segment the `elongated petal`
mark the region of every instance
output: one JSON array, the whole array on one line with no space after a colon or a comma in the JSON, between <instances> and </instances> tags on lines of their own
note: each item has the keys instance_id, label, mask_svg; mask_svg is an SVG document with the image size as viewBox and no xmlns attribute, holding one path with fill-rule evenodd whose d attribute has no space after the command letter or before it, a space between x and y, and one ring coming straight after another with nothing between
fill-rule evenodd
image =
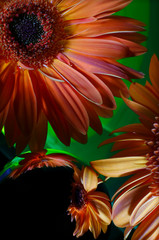
<instances>
[{"instance_id":1,"label":"elongated petal","mask_svg":"<svg viewBox=\"0 0 159 240\"><path fill-rule=\"evenodd\" d=\"M90 100L91 101L97 104L101 104L102 102L101 96L100 95L96 88L90 83L86 77L71 67L64 63L58 60L55 60L54 62L54 66L63 77L65 81L69 84L83 96Z\"/></svg>"},{"instance_id":2,"label":"elongated petal","mask_svg":"<svg viewBox=\"0 0 159 240\"><path fill-rule=\"evenodd\" d=\"M32 152L36 152L41 151L44 147L46 140L47 134L47 130L48 124L47 119L43 112L41 112L41 113L38 120L36 125L33 131L31 138L29 142L30 149Z\"/></svg>"},{"instance_id":3,"label":"elongated petal","mask_svg":"<svg viewBox=\"0 0 159 240\"><path fill-rule=\"evenodd\" d=\"M141 117L146 119L147 120L152 121L154 119L155 115L153 112L141 104L131 101L130 100L123 97L122 97L124 101L128 106L130 108L137 114Z\"/></svg>"},{"instance_id":4,"label":"elongated petal","mask_svg":"<svg viewBox=\"0 0 159 240\"><path fill-rule=\"evenodd\" d=\"M157 196L151 196L151 193L148 194L150 195L148 195L143 198L142 199L138 205L136 206L131 215L130 222L131 225L136 225L140 223L145 217L150 214L155 207L156 209L156 207L159 203L159 197Z\"/></svg>"},{"instance_id":5,"label":"elongated petal","mask_svg":"<svg viewBox=\"0 0 159 240\"><path fill-rule=\"evenodd\" d=\"M137 170L141 169L145 167L147 161L145 157L140 157L136 156L138 157L127 157L115 158L105 159L93 161L92 160L91 165L96 171L105 176L112 177L116 177L128 175Z\"/></svg>"},{"instance_id":6,"label":"elongated petal","mask_svg":"<svg viewBox=\"0 0 159 240\"><path fill-rule=\"evenodd\" d=\"M37 103L35 94L30 76L27 70L26 71L20 70L19 71L16 83L17 87L17 89L14 104L14 109L18 125L20 129L23 133L25 135L30 135L32 132L36 122L37 116Z\"/></svg>"},{"instance_id":7,"label":"elongated petal","mask_svg":"<svg viewBox=\"0 0 159 240\"><path fill-rule=\"evenodd\" d=\"M126 57L128 52L128 48L121 43L117 41L116 40L116 39L112 37L108 39L107 39L81 38L79 38L67 40L66 47L69 49L71 49L80 53L84 53L90 55L101 57L108 57L116 59L120 59Z\"/></svg>"},{"instance_id":8,"label":"elongated petal","mask_svg":"<svg viewBox=\"0 0 159 240\"><path fill-rule=\"evenodd\" d=\"M155 89L159 91L159 84L158 80L159 72L159 62L157 56L154 54L151 59L150 64L149 71L150 79L152 83L152 85L153 85Z\"/></svg>"},{"instance_id":9,"label":"elongated petal","mask_svg":"<svg viewBox=\"0 0 159 240\"><path fill-rule=\"evenodd\" d=\"M5 61L1 60L0 61L0 113L3 110L10 101L14 92L15 80L15 69L16 65L13 63L5 63Z\"/></svg>"},{"instance_id":10,"label":"elongated petal","mask_svg":"<svg viewBox=\"0 0 159 240\"><path fill-rule=\"evenodd\" d=\"M135 231L132 237L132 240L136 240L151 239L157 240L158 235L159 231L158 233L159 214L159 207L157 207L145 220L141 223Z\"/></svg>"},{"instance_id":11,"label":"elongated petal","mask_svg":"<svg viewBox=\"0 0 159 240\"><path fill-rule=\"evenodd\" d=\"M97 15L103 12L108 12L108 13L112 11L114 12L119 10L123 8L129 4L132 0L114 0L108 1L102 0L98 0L98 2L95 0L89 0L85 1L75 1L78 3L73 6L75 7L70 8L68 11L64 12L64 17L69 20L70 19L75 19L88 17Z\"/></svg>"},{"instance_id":12,"label":"elongated petal","mask_svg":"<svg viewBox=\"0 0 159 240\"><path fill-rule=\"evenodd\" d=\"M147 89L143 86L137 83L133 83L132 85L131 83L130 90L130 94L133 100L138 103L141 104L149 109L158 115L159 113L158 104L159 100L155 97L153 93L152 93Z\"/></svg>"},{"instance_id":13,"label":"elongated petal","mask_svg":"<svg viewBox=\"0 0 159 240\"><path fill-rule=\"evenodd\" d=\"M93 170L93 169L89 167L85 167L83 170L82 174L82 178L81 180L85 190L88 192L93 190L97 188L98 180L97 175Z\"/></svg>"},{"instance_id":14,"label":"elongated petal","mask_svg":"<svg viewBox=\"0 0 159 240\"><path fill-rule=\"evenodd\" d=\"M127 192L126 193L121 195L115 202L113 206L112 213L112 217L115 225L119 227L126 227L130 225L130 220L131 214L133 210L133 206L137 205L139 203L143 196L144 196L149 193L148 188L144 186L140 186Z\"/></svg>"},{"instance_id":15,"label":"elongated petal","mask_svg":"<svg viewBox=\"0 0 159 240\"><path fill-rule=\"evenodd\" d=\"M80 35L78 36L93 37L101 36L103 35L116 33L121 32L131 32L140 31L144 30L143 25L144 24L136 20L130 18L118 16L112 16L105 19L101 19L97 21L95 21L88 23L84 24L74 25L74 27L70 26L65 29L69 29L73 30L74 34Z\"/></svg>"}]
</instances>

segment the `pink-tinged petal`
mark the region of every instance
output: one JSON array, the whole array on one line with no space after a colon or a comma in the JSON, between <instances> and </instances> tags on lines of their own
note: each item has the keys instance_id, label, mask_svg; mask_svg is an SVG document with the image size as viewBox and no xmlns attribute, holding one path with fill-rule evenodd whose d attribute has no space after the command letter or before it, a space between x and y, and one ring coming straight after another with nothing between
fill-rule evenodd
<instances>
[{"instance_id":1,"label":"pink-tinged petal","mask_svg":"<svg viewBox=\"0 0 159 240\"><path fill-rule=\"evenodd\" d=\"M100 57L106 57L116 59L120 59L125 57L128 56L128 47L118 41L117 40L117 39L113 37L110 37L106 39L90 38L74 38L66 41L66 48L69 49L71 49L77 52L95 56Z\"/></svg>"},{"instance_id":2,"label":"pink-tinged petal","mask_svg":"<svg viewBox=\"0 0 159 240\"><path fill-rule=\"evenodd\" d=\"M20 129L24 135L28 136L31 134L36 123L37 117L37 102L35 94L30 76L28 71L26 70L19 70L18 75L17 73L16 86L17 86L15 99L14 102L14 108L15 114L17 121L18 125Z\"/></svg>"},{"instance_id":3,"label":"pink-tinged petal","mask_svg":"<svg viewBox=\"0 0 159 240\"><path fill-rule=\"evenodd\" d=\"M109 76L120 77L118 78L123 78L127 79L128 77L123 70L119 67L115 66L115 65L96 57L87 55L74 51L70 49L65 52L65 55L70 59L72 63L76 65L76 66L88 71L89 72L97 74L101 74Z\"/></svg>"},{"instance_id":4,"label":"pink-tinged petal","mask_svg":"<svg viewBox=\"0 0 159 240\"><path fill-rule=\"evenodd\" d=\"M152 92L151 92L145 87L137 83L132 83L130 87L130 94L133 100L138 103L141 104L149 109L158 115L159 114L159 110L158 106L159 100L154 96Z\"/></svg>"},{"instance_id":5,"label":"pink-tinged petal","mask_svg":"<svg viewBox=\"0 0 159 240\"><path fill-rule=\"evenodd\" d=\"M55 60L53 64L53 65L58 72L67 83L71 86L78 92L83 96L89 100L97 104L102 104L102 99L100 94L96 88L90 83L86 77L77 71L73 68L66 64L58 60Z\"/></svg>"},{"instance_id":6,"label":"pink-tinged petal","mask_svg":"<svg viewBox=\"0 0 159 240\"><path fill-rule=\"evenodd\" d=\"M124 45L128 47L129 51L129 57L136 56L140 55L146 52L147 52L147 48L135 42L124 39L118 38L119 42L120 42Z\"/></svg>"},{"instance_id":7,"label":"pink-tinged petal","mask_svg":"<svg viewBox=\"0 0 159 240\"><path fill-rule=\"evenodd\" d=\"M5 63L5 61L1 60L0 61L0 100L0 113L3 110L10 101L10 100L12 97L14 92L15 82L15 78L16 72L15 74L16 68L16 67L15 63Z\"/></svg>"},{"instance_id":8,"label":"pink-tinged petal","mask_svg":"<svg viewBox=\"0 0 159 240\"><path fill-rule=\"evenodd\" d=\"M99 78L105 82L105 83L109 88L111 91L113 95L113 96L117 97L121 97L121 92L123 96L127 98L129 97L129 93L128 88L122 79L119 79L121 78L111 76L99 75Z\"/></svg>"},{"instance_id":9,"label":"pink-tinged petal","mask_svg":"<svg viewBox=\"0 0 159 240\"><path fill-rule=\"evenodd\" d=\"M47 88L48 86L48 91L50 91L50 95L56 98L57 104L58 102L59 108L63 113L70 124L80 132L85 135L87 131L89 126L89 120L88 115L84 106L80 100L77 96L74 90L66 83L59 83L51 81L48 78L46 81Z\"/></svg>"},{"instance_id":10,"label":"pink-tinged petal","mask_svg":"<svg viewBox=\"0 0 159 240\"><path fill-rule=\"evenodd\" d=\"M133 226L130 226L126 227L126 228L124 232L124 240L126 240L134 227Z\"/></svg>"},{"instance_id":11,"label":"pink-tinged petal","mask_svg":"<svg viewBox=\"0 0 159 240\"><path fill-rule=\"evenodd\" d=\"M143 197L144 196L149 193L149 192L148 188L144 186L140 186L127 192L119 197L118 198L114 203L112 211L112 216L114 224L119 227L126 227L130 226L130 220L131 214L135 205L137 205Z\"/></svg>"},{"instance_id":12,"label":"pink-tinged petal","mask_svg":"<svg viewBox=\"0 0 159 240\"><path fill-rule=\"evenodd\" d=\"M96 189L98 184L98 179L97 175L92 168L88 167L84 167L86 168L83 168L82 172L82 176L81 181L83 185L85 190L88 192Z\"/></svg>"},{"instance_id":13,"label":"pink-tinged petal","mask_svg":"<svg viewBox=\"0 0 159 240\"><path fill-rule=\"evenodd\" d=\"M152 83L152 84L157 91L159 91L159 80L158 82L159 74L159 61L156 55L154 54L151 59L150 64L149 71L150 79Z\"/></svg>"},{"instance_id":14,"label":"pink-tinged petal","mask_svg":"<svg viewBox=\"0 0 159 240\"><path fill-rule=\"evenodd\" d=\"M136 225L137 225L147 216L152 212L154 208L156 208L159 203L159 196L152 196L151 191L150 193L141 199L141 200L134 209L131 215L130 222L130 224L135 226Z\"/></svg>"},{"instance_id":15,"label":"pink-tinged petal","mask_svg":"<svg viewBox=\"0 0 159 240\"><path fill-rule=\"evenodd\" d=\"M123 65L122 64L118 62L113 59L107 58L106 61L111 64L121 69L121 71L123 71L126 75L128 77L124 78L128 80L135 79L139 79L144 77L144 74L141 72L139 72L133 69Z\"/></svg>"},{"instance_id":16,"label":"pink-tinged petal","mask_svg":"<svg viewBox=\"0 0 159 240\"><path fill-rule=\"evenodd\" d=\"M115 158L105 159L93 161L91 162L91 166L98 172L103 175L109 177L117 177L129 175L135 171L141 169L145 168L146 164L147 161L145 157L136 156L134 157L125 157Z\"/></svg>"},{"instance_id":17,"label":"pink-tinged petal","mask_svg":"<svg viewBox=\"0 0 159 240\"><path fill-rule=\"evenodd\" d=\"M77 28L82 25L85 24L91 23L96 21L97 19L94 17L90 17L88 18L75 19L71 20L65 21L65 30L68 31L71 29L72 32L73 30L75 36L76 34L76 33L77 31L77 34L78 36L78 32L77 30L76 32L76 27ZM71 26L74 25L78 25L74 27Z\"/></svg>"},{"instance_id":18,"label":"pink-tinged petal","mask_svg":"<svg viewBox=\"0 0 159 240\"><path fill-rule=\"evenodd\" d=\"M114 0L108 1L102 0L98 0L98 2L95 0L89 0L85 1L76 1L77 3L79 2L79 4L75 4L74 7L70 8L70 9L63 13L64 16L66 20L82 18L88 17L95 16L104 12L106 13L119 11L121 9L127 6L132 0Z\"/></svg>"},{"instance_id":19,"label":"pink-tinged petal","mask_svg":"<svg viewBox=\"0 0 159 240\"><path fill-rule=\"evenodd\" d=\"M147 217L138 227L135 231L132 237L132 240L141 240L148 239L157 240L159 235L159 231L158 227L159 221L159 207L157 207L151 214L147 216Z\"/></svg>"},{"instance_id":20,"label":"pink-tinged petal","mask_svg":"<svg viewBox=\"0 0 159 240\"><path fill-rule=\"evenodd\" d=\"M132 109L136 114L145 119L150 121L154 121L153 120L155 116L155 114L150 110L144 106L140 104L130 100L123 97L122 97L124 101L130 109Z\"/></svg>"},{"instance_id":21,"label":"pink-tinged petal","mask_svg":"<svg viewBox=\"0 0 159 240\"><path fill-rule=\"evenodd\" d=\"M144 27L144 24L134 19L125 17L117 16L112 16L105 19L101 19L96 21L90 21L90 23L80 24L79 25L71 26L66 27L66 31L72 30L74 34L75 35L85 37L96 37L108 34L111 34L125 32L123 33L129 32L127 33L132 32L135 34L134 32L138 31L142 31L144 30L143 25Z\"/></svg>"},{"instance_id":22,"label":"pink-tinged petal","mask_svg":"<svg viewBox=\"0 0 159 240\"><path fill-rule=\"evenodd\" d=\"M30 149L32 152L36 152L40 151L44 148L46 140L47 134L48 122L46 117L42 111L39 116L39 118L35 127L31 136L31 138L29 142Z\"/></svg>"}]
</instances>

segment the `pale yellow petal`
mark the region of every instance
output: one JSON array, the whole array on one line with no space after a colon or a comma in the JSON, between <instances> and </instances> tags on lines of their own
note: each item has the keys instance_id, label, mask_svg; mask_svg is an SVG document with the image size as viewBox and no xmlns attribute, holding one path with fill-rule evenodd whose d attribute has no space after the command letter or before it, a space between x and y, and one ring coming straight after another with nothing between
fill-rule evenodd
<instances>
[{"instance_id":1,"label":"pale yellow petal","mask_svg":"<svg viewBox=\"0 0 159 240\"><path fill-rule=\"evenodd\" d=\"M82 178L81 180L85 190L88 192L93 190L97 188L98 183L98 179L97 175L91 167L85 167L82 172Z\"/></svg>"},{"instance_id":2,"label":"pale yellow petal","mask_svg":"<svg viewBox=\"0 0 159 240\"><path fill-rule=\"evenodd\" d=\"M128 175L137 170L142 169L146 167L146 162L147 162L146 158L141 156L140 157L134 156L136 157L125 157L115 158L105 159L93 161L92 160L91 165L96 171L105 176L112 177L117 177L124 176Z\"/></svg>"}]
</instances>

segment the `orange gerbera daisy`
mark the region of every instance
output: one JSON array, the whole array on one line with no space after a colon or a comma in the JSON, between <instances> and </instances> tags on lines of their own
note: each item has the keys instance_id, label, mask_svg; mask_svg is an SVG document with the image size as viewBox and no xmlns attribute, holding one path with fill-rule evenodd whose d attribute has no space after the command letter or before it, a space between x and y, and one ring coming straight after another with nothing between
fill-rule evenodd
<instances>
[{"instance_id":1,"label":"orange gerbera daisy","mask_svg":"<svg viewBox=\"0 0 159 240\"><path fill-rule=\"evenodd\" d=\"M140 123L127 125L116 130L113 132L126 132L106 141L103 144L114 142L113 150L121 150L113 158L109 159L92 162L92 166L99 172L106 176L117 177L133 174L131 178L124 183L115 194L116 199L114 203L112 216L115 224L120 227L126 227L125 238L126 238L132 228L139 224L139 226L132 236L132 240L140 240L151 239L155 240L159 239L159 230L158 226L159 220L159 62L156 55L153 55L151 60L149 72L152 85L148 82L143 86L137 83L132 84L130 88L130 94L133 101L123 98L127 105L135 112L139 115Z\"/></svg>"},{"instance_id":2,"label":"orange gerbera daisy","mask_svg":"<svg viewBox=\"0 0 159 240\"><path fill-rule=\"evenodd\" d=\"M138 31L143 31L143 23L126 17L111 16L111 14L123 8L129 4L131 0L47 0L0 0L0 128L5 127L5 133L7 141L11 146L16 143L17 152L21 152L28 143L32 151L37 151L43 149L45 143L47 132L47 121L49 121L57 136L64 144L69 145L71 137L80 142L85 143L87 140L87 132L89 125L98 133L102 133L102 127L98 116L107 117L111 117L113 111L116 107L114 96L120 96L120 91L127 97L128 91L126 86L121 79L142 78L143 74L135 71L116 62L117 59L139 55L147 50L139 44L145 39Z\"/></svg>"},{"instance_id":3,"label":"orange gerbera daisy","mask_svg":"<svg viewBox=\"0 0 159 240\"><path fill-rule=\"evenodd\" d=\"M79 237L83 235L88 229L92 232L95 239L100 235L101 229L105 233L109 224L111 223L111 207L108 196L105 193L97 191L96 190L98 183L98 177L96 173L89 167L85 167L81 171L77 169L74 174L74 178L75 182L73 184L71 203L68 209L68 212L71 216L71 220L76 219L76 226L75 230L73 234L74 236Z\"/></svg>"},{"instance_id":4,"label":"orange gerbera daisy","mask_svg":"<svg viewBox=\"0 0 159 240\"><path fill-rule=\"evenodd\" d=\"M6 170L9 169L10 169L11 173L10 172L9 177L14 178L14 179L18 177L27 171L32 170L36 168L49 167L58 167L65 166L70 167L74 169L75 167L74 163L76 162L76 159L73 157L64 153L55 153L57 152L50 153L50 150L42 150L44 151L31 153L30 152L23 154L21 154L18 158L18 162L16 162L14 161L7 165Z\"/></svg>"}]
</instances>

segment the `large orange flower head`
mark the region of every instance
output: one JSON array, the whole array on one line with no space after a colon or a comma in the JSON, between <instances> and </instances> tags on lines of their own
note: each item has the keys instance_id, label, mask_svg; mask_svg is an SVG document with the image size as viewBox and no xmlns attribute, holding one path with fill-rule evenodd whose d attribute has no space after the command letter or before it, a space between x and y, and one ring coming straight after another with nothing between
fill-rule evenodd
<instances>
[{"instance_id":1,"label":"large orange flower head","mask_svg":"<svg viewBox=\"0 0 159 240\"><path fill-rule=\"evenodd\" d=\"M135 112L139 115L140 123L127 125L116 130L113 132L124 132L124 133L105 141L103 144L114 142L113 150L116 151L120 150L113 158L102 160L92 162L92 166L99 172L106 176L117 177L133 174L134 175L119 188L114 197L116 197L113 208L112 216L115 224L120 227L126 227L125 234L125 238L128 236L132 228L139 224L139 226L135 231L132 237L132 240L139 240L150 239L157 240L159 236L159 231L158 227L159 219L159 62L156 55L153 55L151 60L149 72L152 85L147 81L145 86L135 83L130 86L130 94L133 101L123 98L127 105Z\"/></svg>"},{"instance_id":2,"label":"large orange flower head","mask_svg":"<svg viewBox=\"0 0 159 240\"><path fill-rule=\"evenodd\" d=\"M71 138L83 143L87 142L87 133L89 125L98 133L102 133L102 127L98 116L107 117L111 117L113 111L116 107L114 96L120 96L120 90L126 98L128 95L128 89L121 79L142 78L142 74L120 64L115 60L140 55L147 50L139 44L145 39L138 31L144 31L143 24L136 20L124 17L111 16L111 14L123 8L129 4L131 0L25 0L0 0L0 128L5 127L5 135L10 146L16 143L17 152L20 152L29 144L32 151L37 151L43 149L46 140L47 130L47 123L49 121L57 136L64 144L69 145Z\"/></svg>"},{"instance_id":3,"label":"large orange flower head","mask_svg":"<svg viewBox=\"0 0 159 240\"><path fill-rule=\"evenodd\" d=\"M95 239L100 235L101 229L105 233L109 224L111 223L111 207L108 196L105 193L97 191L96 190L98 183L98 175L89 167L83 167L82 172L78 169L75 170L74 177L75 182L73 184L72 192L71 203L68 209L68 212L71 216L72 222L74 218L76 221L76 226L75 230L73 234L74 236L79 237L89 230L92 232Z\"/></svg>"}]
</instances>

